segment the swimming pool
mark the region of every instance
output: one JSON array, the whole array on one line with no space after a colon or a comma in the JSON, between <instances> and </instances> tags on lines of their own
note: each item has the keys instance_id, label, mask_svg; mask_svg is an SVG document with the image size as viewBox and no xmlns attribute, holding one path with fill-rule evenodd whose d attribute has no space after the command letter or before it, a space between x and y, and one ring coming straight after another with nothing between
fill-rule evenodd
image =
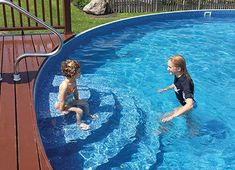
<instances>
[{"instance_id":1,"label":"swimming pool","mask_svg":"<svg viewBox=\"0 0 235 170\"><path fill-rule=\"evenodd\" d=\"M235 169L235 163L235 132L235 113L235 90L233 86L235 82L234 60L235 50L235 10L210 10L211 16L204 17L204 11L192 11L149 15L115 22L85 32L66 44L60 54L47 61L37 77L35 89L35 105L40 133L47 155L54 169L141 169L210 169L214 168L221 169ZM99 115L99 120L92 121L85 117L85 121L91 124L92 130L84 132L77 127L75 115L71 113L64 117L54 109L54 104L57 100L58 87L63 78L60 72L60 62L66 58L76 59L81 62L82 75L78 82L81 97L89 100L92 112ZM183 116L175 119L169 123L161 125L159 119L162 115L178 105L173 91L162 94L157 94L156 90L172 83L173 77L169 75L166 69L167 58L174 54L181 54L186 58L189 71L195 83L195 98L199 106L191 112L187 118ZM159 126L164 133L158 135Z\"/></svg>"}]
</instances>

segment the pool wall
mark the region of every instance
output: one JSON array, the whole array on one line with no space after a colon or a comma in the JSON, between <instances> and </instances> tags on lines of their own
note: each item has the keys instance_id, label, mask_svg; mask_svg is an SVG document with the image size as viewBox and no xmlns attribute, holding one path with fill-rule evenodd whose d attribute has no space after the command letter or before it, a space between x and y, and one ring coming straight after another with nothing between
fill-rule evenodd
<instances>
[{"instance_id":1,"label":"pool wall","mask_svg":"<svg viewBox=\"0 0 235 170\"><path fill-rule=\"evenodd\" d=\"M101 25L83 32L79 34L74 38L69 41L63 45L61 52L57 55L47 59L47 60L41 68L38 74L35 82L34 91L35 111L38 112L39 108L38 104L40 99L38 98L40 91L43 87L44 83L47 82L45 78L50 72L52 70L57 68L52 65L59 64L60 66L60 62L68 57L71 52L75 50L78 46L86 44L91 41L91 39L97 36L111 33L117 31L126 27L144 24L154 20L160 21L164 21L181 19L191 19L200 18L204 17L204 12L211 12L211 17L216 18L235 17L235 10L231 9L229 10L207 10L187 11L169 12L152 14L135 17L120 20Z\"/></svg>"}]
</instances>

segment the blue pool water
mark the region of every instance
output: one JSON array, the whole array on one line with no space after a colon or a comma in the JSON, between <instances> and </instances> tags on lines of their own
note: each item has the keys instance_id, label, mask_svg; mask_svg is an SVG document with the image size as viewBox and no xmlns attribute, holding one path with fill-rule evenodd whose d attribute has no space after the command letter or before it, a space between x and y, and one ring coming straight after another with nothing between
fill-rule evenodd
<instances>
[{"instance_id":1,"label":"blue pool water","mask_svg":"<svg viewBox=\"0 0 235 170\"><path fill-rule=\"evenodd\" d=\"M152 169L235 169L235 163L235 97L235 70L235 17L212 17L203 17L203 13L195 17L181 17L174 18L174 13L169 17L149 21L126 27L121 24L121 26L103 33L89 35L86 39L84 34L81 41L76 42L79 37L75 38L75 43L71 42L71 48L65 46L65 51L61 55L46 63L38 79L35 94L36 109L39 129L46 152L54 169L58 170L97 169L103 170L110 169L131 169L135 170ZM84 121L88 122L93 130L83 132L77 127L74 113L63 116L53 108L57 99L58 87L63 78L60 72L60 62L67 58L80 60L81 64L82 77L77 80L80 97L89 101L92 112L99 115L99 119L94 121L84 116ZM181 54L186 58L188 69L195 83L195 98L199 106L186 116L177 117L169 123L163 124L159 121L161 116L179 105L173 90L160 94L156 93L156 90L173 83L173 77L169 75L166 69L167 58L174 54ZM44 69L51 74L44 74ZM162 133L158 134L159 128Z\"/></svg>"}]
</instances>

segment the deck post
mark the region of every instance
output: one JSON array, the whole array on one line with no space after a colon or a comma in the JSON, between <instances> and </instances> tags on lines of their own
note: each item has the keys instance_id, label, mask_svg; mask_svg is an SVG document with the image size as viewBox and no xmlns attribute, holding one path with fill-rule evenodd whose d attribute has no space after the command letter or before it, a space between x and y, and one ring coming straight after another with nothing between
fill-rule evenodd
<instances>
[{"instance_id":1,"label":"deck post","mask_svg":"<svg viewBox=\"0 0 235 170\"><path fill-rule=\"evenodd\" d=\"M64 0L64 23L65 27L64 30L64 34L72 34L71 27L71 0Z\"/></svg>"}]
</instances>

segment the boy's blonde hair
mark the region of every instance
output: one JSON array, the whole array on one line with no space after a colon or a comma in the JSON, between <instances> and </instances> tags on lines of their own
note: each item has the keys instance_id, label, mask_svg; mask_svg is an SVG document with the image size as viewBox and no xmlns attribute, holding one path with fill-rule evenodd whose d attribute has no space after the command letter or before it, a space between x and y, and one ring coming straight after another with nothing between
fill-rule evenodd
<instances>
[{"instance_id":1,"label":"boy's blonde hair","mask_svg":"<svg viewBox=\"0 0 235 170\"><path fill-rule=\"evenodd\" d=\"M73 77L74 76L78 73L78 71L80 68L80 63L78 61L74 60L69 60L69 59L67 60L62 62L61 65L61 70L63 75L69 78Z\"/></svg>"},{"instance_id":2,"label":"boy's blonde hair","mask_svg":"<svg viewBox=\"0 0 235 170\"><path fill-rule=\"evenodd\" d=\"M187 70L186 63L186 62L183 56L179 55L175 55L169 58L169 59L173 64L175 67L180 67L183 73L184 74L185 74L187 79L191 79L191 78Z\"/></svg>"}]
</instances>

